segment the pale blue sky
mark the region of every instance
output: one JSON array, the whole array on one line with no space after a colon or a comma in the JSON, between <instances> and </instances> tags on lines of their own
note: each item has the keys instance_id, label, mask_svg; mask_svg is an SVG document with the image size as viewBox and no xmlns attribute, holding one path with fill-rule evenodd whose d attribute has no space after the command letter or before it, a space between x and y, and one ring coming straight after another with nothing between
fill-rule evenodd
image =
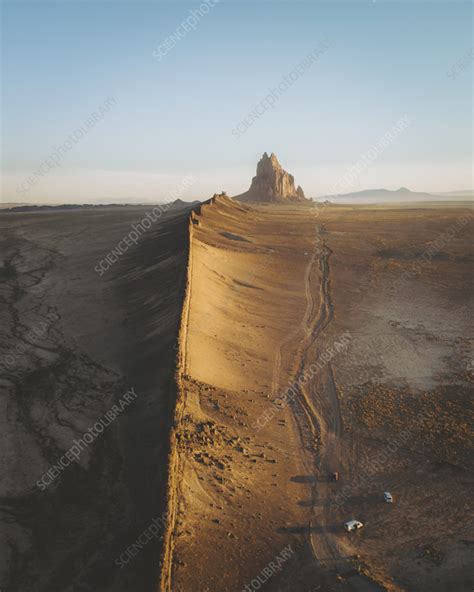
<instances>
[{"instance_id":1,"label":"pale blue sky","mask_svg":"<svg viewBox=\"0 0 474 592\"><path fill-rule=\"evenodd\" d=\"M472 188L472 6L470 2L300 2L221 0L159 61L153 54L201 2L2 2L2 135L3 201L88 201L130 198L164 200L185 175L193 174L194 184L183 197L203 199L222 188L233 194L246 190L262 152L273 151L310 196L325 194L404 114L412 122L373 162L358 174L351 189L407 186L415 190L442 191ZM328 49L239 137L231 132L301 60L325 39ZM116 101L96 125L59 158L59 166L35 177L33 184L26 181L109 96Z\"/></svg>"}]
</instances>

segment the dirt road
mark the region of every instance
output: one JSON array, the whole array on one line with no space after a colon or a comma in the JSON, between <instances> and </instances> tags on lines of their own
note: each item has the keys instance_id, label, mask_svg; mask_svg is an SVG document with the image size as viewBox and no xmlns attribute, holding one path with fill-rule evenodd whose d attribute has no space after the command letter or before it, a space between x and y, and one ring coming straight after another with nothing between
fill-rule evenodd
<instances>
[{"instance_id":1,"label":"dirt road","mask_svg":"<svg viewBox=\"0 0 474 592\"><path fill-rule=\"evenodd\" d=\"M316 230L315 249L308 265L305 277L305 291L308 303L305 316L299 329L305 336L301 343L300 362L294 380L306 373L309 378L308 382L298 388L300 396L295 401L294 409L301 437L306 449L305 454L309 453L313 460L314 469L312 477L312 515L308 528L310 542L315 559L328 570L340 573L349 573L354 567L351 558L339 546L335 533L341 530L342 525L331 523L331 509L338 486L330 477L333 472L340 469L342 464L341 441L343 433L343 424L338 395L332 366L329 361L315 377L308 374L307 370L316 359L321 351L321 336L334 318L334 309L331 297L329 260L332 252L327 243L325 227L317 226ZM368 592L383 589L360 574L353 583L353 589ZM279 367L285 345L293 336L281 344L276 358L277 362L274 369L273 393L277 393L278 387ZM319 286L318 298L313 297L316 280ZM319 308L314 304L319 298Z\"/></svg>"}]
</instances>

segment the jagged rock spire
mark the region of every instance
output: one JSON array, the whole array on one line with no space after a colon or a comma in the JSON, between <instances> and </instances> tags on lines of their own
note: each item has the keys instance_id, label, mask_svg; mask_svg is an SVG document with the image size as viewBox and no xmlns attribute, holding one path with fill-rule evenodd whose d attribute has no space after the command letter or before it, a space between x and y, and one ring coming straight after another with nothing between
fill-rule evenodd
<instances>
[{"instance_id":1,"label":"jagged rock spire","mask_svg":"<svg viewBox=\"0 0 474 592\"><path fill-rule=\"evenodd\" d=\"M266 151L257 165L256 176L253 177L249 190L245 193L235 197L243 201L273 202L274 201L300 201L306 199L302 187L295 188L294 177L282 168L274 152L269 157Z\"/></svg>"}]
</instances>

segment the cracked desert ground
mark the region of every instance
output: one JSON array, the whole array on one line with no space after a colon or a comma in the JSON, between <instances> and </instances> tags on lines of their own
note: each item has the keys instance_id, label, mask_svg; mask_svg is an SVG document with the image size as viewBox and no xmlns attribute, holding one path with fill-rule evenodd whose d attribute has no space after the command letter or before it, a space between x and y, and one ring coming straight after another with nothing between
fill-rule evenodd
<instances>
[{"instance_id":1,"label":"cracked desert ground","mask_svg":"<svg viewBox=\"0 0 474 592\"><path fill-rule=\"evenodd\" d=\"M361 206L249 205L219 196L200 206L172 208L101 277L93 268L145 213L145 208L125 207L0 214L1 402L0 584L2 592L136 592L345 591L470 592L474 586L472 567L473 538L472 351L472 211L467 204L425 204L418 206ZM138 397L45 489L36 485L44 473L131 387ZM136 542L156 518L159 526L136 553ZM342 527L350 519L362 520L364 528L348 534ZM383 491L392 492L394 504L383 503ZM285 548L292 550L282 563L277 559Z\"/></svg>"}]
</instances>

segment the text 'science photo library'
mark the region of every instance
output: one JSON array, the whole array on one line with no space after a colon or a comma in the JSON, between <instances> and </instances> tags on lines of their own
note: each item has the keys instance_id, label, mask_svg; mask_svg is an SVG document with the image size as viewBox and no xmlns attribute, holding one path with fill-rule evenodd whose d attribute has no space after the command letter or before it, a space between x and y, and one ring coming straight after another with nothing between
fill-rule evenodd
<instances>
[{"instance_id":1,"label":"text 'science photo library'","mask_svg":"<svg viewBox=\"0 0 474 592\"><path fill-rule=\"evenodd\" d=\"M474 592L474 311L473 2L457 0L0 0L0 592Z\"/></svg>"}]
</instances>

